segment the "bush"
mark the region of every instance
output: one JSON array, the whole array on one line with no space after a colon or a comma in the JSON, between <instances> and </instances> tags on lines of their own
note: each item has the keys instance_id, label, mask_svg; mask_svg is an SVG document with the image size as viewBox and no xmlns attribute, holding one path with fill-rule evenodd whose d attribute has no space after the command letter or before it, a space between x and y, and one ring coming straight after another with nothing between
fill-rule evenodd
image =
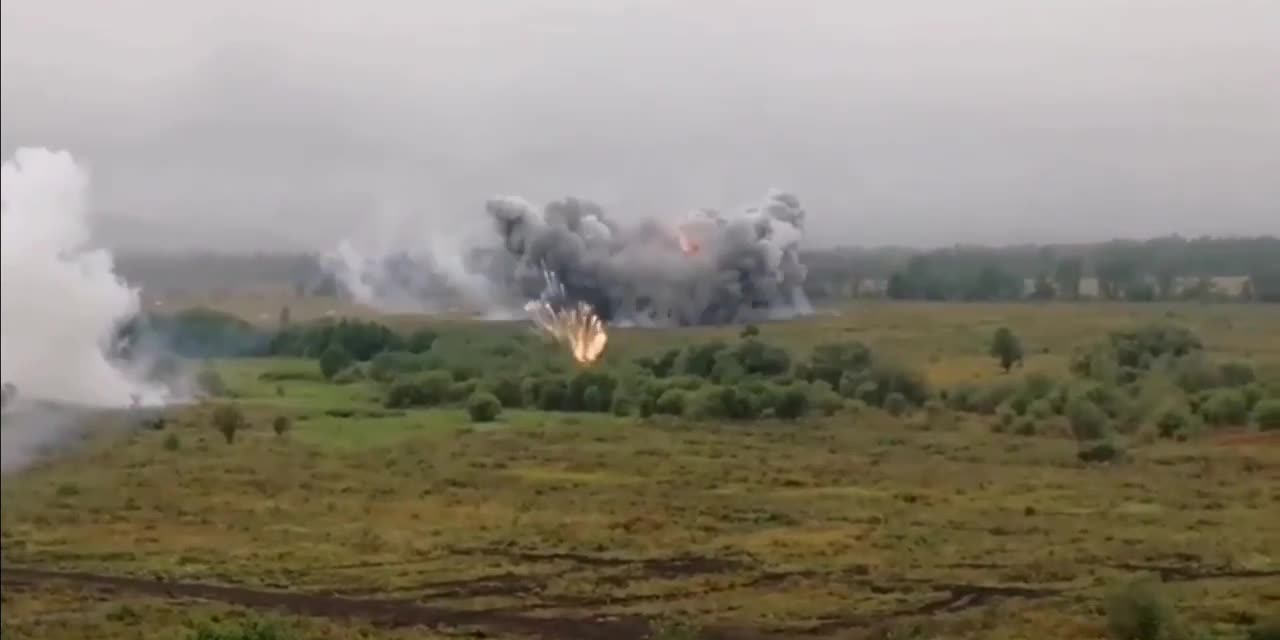
<instances>
[{"instance_id":1,"label":"bush","mask_svg":"<svg viewBox=\"0 0 1280 640\"><path fill-rule=\"evenodd\" d=\"M883 407L890 415L897 416L901 416L907 412L909 408L909 404L905 396L898 392L893 392L884 397Z\"/></svg>"},{"instance_id":2,"label":"bush","mask_svg":"<svg viewBox=\"0 0 1280 640\"><path fill-rule=\"evenodd\" d=\"M177 451L181 445L180 439L176 433L169 433L163 441L163 448L168 451Z\"/></svg>"},{"instance_id":3,"label":"bush","mask_svg":"<svg viewBox=\"0 0 1280 640\"><path fill-rule=\"evenodd\" d=\"M524 396L520 379L516 377L503 375L487 380L479 386L497 397L503 408L519 408L524 404L523 400Z\"/></svg>"},{"instance_id":4,"label":"bush","mask_svg":"<svg viewBox=\"0 0 1280 640\"><path fill-rule=\"evenodd\" d=\"M1232 387L1242 387L1254 382L1256 377L1253 368L1246 363L1234 362L1223 363L1219 368L1220 377L1224 385Z\"/></svg>"},{"instance_id":5,"label":"bush","mask_svg":"<svg viewBox=\"0 0 1280 640\"><path fill-rule=\"evenodd\" d=\"M430 368L430 359L414 353L401 351L389 351L378 354L370 362L368 368L368 376L374 380L386 383L404 375L418 373Z\"/></svg>"},{"instance_id":6,"label":"bush","mask_svg":"<svg viewBox=\"0 0 1280 640\"><path fill-rule=\"evenodd\" d=\"M1105 599L1104 604L1108 634L1115 640L1172 640L1179 637L1172 608L1157 590L1156 586L1148 582L1135 582L1112 591Z\"/></svg>"},{"instance_id":7,"label":"bush","mask_svg":"<svg viewBox=\"0 0 1280 640\"><path fill-rule=\"evenodd\" d=\"M1238 390L1221 390L1213 393L1203 405L1201 409L1201 414L1207 422L1213 425L1243 425L1248 418L1248 412L1244 394Z\"/></svg>"},{"instance_id":8,"label":"bush","mask_svg":"<svg viewBox=\"0 0 1280 640\"><path fill-rule=\"evenodd\" d=\"M1173 367L1174 377L1178 385L1189 394L1222 386L1223 382L1222 373L1220 369L1212 365L1202 353L1197 353L1177 359Z\"/></svg>"},{"instance_id":9,"label":"bush","mask_svg":"<svg viewBox=\"0 0 1280 640\"><path fill-rule=\"evenodd\" d=\"M1100 439L1106 435L1108 419L1105 413L1093 402L1085 398L1077 398L1070 401L1066 408L1066 415L1070 423L1072 433L1077 440L1085 441Z\"/></svg>"},{"instance_id":10,"label":"bush","mask_svg":"<svg viewBox=\"0 0 1280 640\"><path fill-rule=\"evenodd\" d=\"M631 415L634 411L634 401L629 397L624 395L616 394L613 400L612 414L619 417L626 417Z\"/></svg>"},{"instance_id":11,"label":"bush","mask_svg":"<svg viewBox=\"0 0 1280 640\"><path fill-rule=\"evenodd\" d=\"M1275 616L1257 623L1249 629L1246 640L1280 640L1280 616Z\"/></svg>"},{"instance_id":12,"label":"bush","mask_svg":"<svg viewBox=\"0 0 1280 640\"><path fill-rule=\"evenodd\" d=\"M837 393L824 381L818 381L811 384L810 392L811 398L811 404L824 416L830 417L839 412L844 407L844 399Z\"/></svg>"},{"instance_id":13,"label":"bush","mask_svg":"<svg viewBox=\"0 0 1280 640\"><path fill-rule=\"evenodd\" d=\"M784 389L779 396L775 411L776 416L783 419L793 420L804 416L809 411L810 399L805 390L797 385L791 385Z\"/></svg>"},{"instance_id":14,"label":"bush","mask_svg":"<svg viewBox=\"0 0 1280 640\"><path fill-rule=\"evenodd\" d=\"M204 393L212 397L225 397L228 393L228 389L222 377L216 370L211 367L205 367L197 374L196 383L199 389Z\"/></svg>"},{"instance_id":15,"label":"bush","mask_svg":"<svg viewBox=\"0 0 1280 640\"><path fill-rule=\"evenodd\" d=\"M1036 434L1036 424L1034 420L1029 418L1022 418L1017 420L1013 428L1013 432L1018 435L1027 436L1031 436Z\"/></svg>"},{"instance_id":16,"label":"bush","mask_svg":"<svg viewBox=\"0 0 1280 640\"><path fill-rule=\"evenodd\" d=\"M476 392L470 396L467 402L467 409L472 422L490 422L497 418L501 412L502 406L499 400L494 394L486 392Z\"/></svg>"},{"instance_id":17,"label":"bush","mask_svg":"<svg viewBox=\"0 0 1280 640\"><path fill-rule=\"evenodd\" d=\"M233 627L215 627L204 625L198 626L190 636L190 640L292 640L293 636L283 631L275 625L254 620L250 620Z\"/></svg>"},{"instance_id":18,"label":"bush","mask_svg":"<svg viewBox=\"0 0 1280 640\"><path fill-rule=\"evenodd\" d=\"M868 369L872 362L872 353L866 346L858 342L820 344L814 348L806 367L805 376L807 380L824 380L834 388L839 389L841 377L847 372L859 372Z\"/></svg>"},{"instance_id":19,"label":"bush","mask_svg":"<svg viewBox=\"0 0 1280 640\"><path fill-rule=\"evenodd\" d=\"M241 409L236 404L222 404L215 408L212 418L213 424L217 430L221 433L228 444L233 442L237 431L248 425Z\"/></svg>"},{"instance_id":20,"label":"bush","mask_svg":"<svg viewBox=\"0 0 1280 640\"><path fill-rule=\"evenodd\" d=\"M687 396L688 392L677 388L668 388L658 397L653 407L653 413L668 415L680 415L684 414L687 401Z\"/></svg>"},{"instance_id":21,"label":"bush","mask_svg":"<svg viewBox=\"0 0 1280 640\"><path fill-rule=\"evenodd\" d=\"M360 366L353 364L334 375L331 381L335 384L342 385L358 382L365 379L364 373Z\"/></svg>"},{"instance_id":22,"label":"bush","mask_svg":"<svg viewBox=\"0 0 1280 640\"><path fill-rule=\"evenodd\" d=\"M1046 398L1041 398L1031 403L1027 408L1026 415L1036 420L1045 420L1052 417L1056 414L1052 401Z\"/></svg>"},{"instance_id":23,"label":"bush","mask_svg":"<svg viewBox=\"0 0 1280 640\"><path fill-rule=\"evenodd\" d=\"M441 404L448 399L453 387L452 377L448 373L440 371L431 371L414 376L398 379L389 388L385 403L388 408L401 408L419 406L433 406Z\"/></svg>"},{"instance_id":24,"label":"bush","mask_svg":"<svg viewBox=\"0 0 1280 640\"><path fill-rule=\"evenodd\" d=\"M544 411L560 411L568 409L567 402L569 395L569 388L568 383L564 378L558 377L543 378L538 387L537 407Z\"/></svg>"},{"instance_id":25,"label":"bush","mask_svg":"<svg viewBox=\"0 0 1280 640\"><path fill-rule=\"evenodd\" d=\"M1082 446L1078 451L1077 455L1079 460L1090 463L1097 462L1107 462L1118 459L1121 455L1122 451L1109 441L1102 441L1086 446Z\"/></svg>"},{"instance_id":26,"label":"bush","mask_svg":"<svg viewBox=\"0 0 1280 640\"><path fill-rule=\"evenodd\" d=\"M1188 411L1178 406L1168 406L1160 412L1155 423L1160 437L1171 438L1187 432L1192 427L1192 416Z\"/></svg>"},{"instance_id":27,"label":"bush","mask_svg":"<svg viewBox=\"0 0 1280 640\"><path fill-rule=\"evenodd\" d=\"M438 337L437 333L429 329L418 329L411 333L405 341L405 347L407 351L416 354L421 354L429 351Z\"/></svg>"},{"instance_id":28,"label":"bush","mask_svg":"<svg viewBox=\"0 0 1280 640\"><path fill-rule=\"evenodd\" d=\"M274 418L272 425L274 433L278 436L283 436L292 428L292 421L288 416L280 415Z\"/></svg>"},{"instance_id":29,"label":"bush","mask_svg":"<svg viewBox=\"0 0 1280 640\"><path fill-rule=\"evenodd\" d=\"M972 398L969 410L986 415L992 415L1003 404L1018 392L1019 388L1017 384L1009 380L1001 380L978 390Z\"/></svg>"},{"instance_id":30,"label":"bush","mask_svg":"<svg viewBox=\"0 0 1280 640\"><path fill-rule=\"evenodd\" d=\"M333 343L328 346L319 358L319 365L321 373L325 379L333 379L338 373L354 364L355 360L347 350L338 343Z\"/></svg>"},{"instance_id":31,"label":"bush","mask_svg":"<svg viewBox=\"0 0 1280 640\"><path fill-rule=\"evenodd\" d=\"M1022 364L1023 354L1021 342L1011 330L1006 327L1000 327L995 333L989 351L990 355L998 360L1001 367L1006 373L1011 370L1014 364Z\"/></svg>"},{"instance_id":32,"label":"bush","mask_svg":"<svg viewBox=\"0 0 1280 640\"><path fill-rule=\"evenodd\" d=\"M469 379L450 384L447 396L449 402L462 403L469 399L471 395L475 393L479 387L478 381L473 379Z\"/></svg>"},{"instance_id":33,"label":"bush","mask_svg":"<svg viewBox=\"0 0 1280 640\"><path fill-rule=\"evenodd\" d=\"M1260 430L1267 431L1280 430L1280 399L1266 399L1258 402L1255 406L1252 413L1252 421L1258 426Z\"/></svg>"}]
</instances>

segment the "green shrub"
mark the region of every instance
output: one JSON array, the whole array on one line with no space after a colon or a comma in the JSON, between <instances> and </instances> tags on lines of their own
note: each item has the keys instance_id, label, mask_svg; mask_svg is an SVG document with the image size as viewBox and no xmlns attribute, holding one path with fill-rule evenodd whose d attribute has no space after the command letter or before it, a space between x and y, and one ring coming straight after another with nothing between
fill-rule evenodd
<instances>
[{"instance_id":1,"label":"green shrub","mask_svg":"<svg viewBox=\"0 0 1280 640\"><path fill-rule=\"evenodd\" d=\"M689 392L676 388L668 388L659 396L654 404L653 413L667 415L681 415L685 412L685 408Z\"/></svg>"},{"instance_id":2,"label":"green shrub","mask_svg":"<svg viewBox=\"0 0 1280 640\"><path fill-rule=\"evenodd\" d=\"M1045 420L1052 417L1056 414L1052 401L1047 398L1041 398L1031 403L1027 408L1026 415L1036 420Z\"/></svg>"},{"instance_id":3,"label":"green shrub","mask_svg":"<svg viewBox=\"0 0 1280 640\"><path fill-rule=\"evenodd\" d=\"M232 443L237 432L247 426L246 418L238 405L232 404L221 404L214 409L212 419L215 428L221 433L228 444Z\"/></svg>"},{"instance_id":4,"label":"green shrub","mask_svg":"<svg viewBox=\"0 0 1280 640\"><path fill-rule=\"evenodd\" d=\"M438 337L438 334L432 330L423 328L413 331L407 338L405 342L405 349L414 354L421 354L430 350Z\"/></svg>"},{"instance_id":5,"label":"green shrub","mask_svg":"<svg viewBox=\"0 0 1280 640\"><path fill-rule=\"evenodd\" d=\"M1179 635L1173 610L1153 583L1143 581L1132 583L1114 590L1105 597L1104 604L1108 633L1113 640L1175 640Z\"/></svg>"},{"instance_id":6,"label":"green shrub","mask_svg":"<svg viewBox=\"0 0 1280 640\"><path fill-rule=\"evenodd\" d=\"M844 399L837 393L832 388L829 384L824 381L817 381L810 384L811 404L824 416L830 417L839 412L844 406Z\"/></svg>"},{"instance_id":7,"label":"green shrub","mask_svg":"<svg viewBox=\"0 0 1280 640\"><path fill-rule=\"evenodd\" d=\"M908 411L910 406L905 396L897 391L889 394L884 398L883 407L890 415L897 416L902 416Z\"/></svg>"},{"instance_id":8,"label":"green shrub","mask_svg":"<svg viewBox=\"0 0 1280 640\"><path fill-rule=\"evenodd\" d=\"M279 415L274 418L272 425L273 431L277 436L283 436L292 428L292 420L287 415Z\"/></svg>"},{"instance_id":9,"label":"green shrub","mask_svg":"<svg viewBox=\"0 0 1280 640\"><path fill-rule=\"evenodd\" d=\"M1280 399L1266 399L1258 402L1254 407L1252 413L1252 421L1258 426L1260 430L1267 431L1280 430Z\"/></svg>"},{"instance_id":10,"label":"green shrub","mask_svg":"<svg viewBox=\"0 0 1280 640\"><path fill-rule=\"evenodd\" d=\"M561 411L567 409L567 402L569 395L569 385L565 379L559 376L544 378L539 385L537 404L538 408L544 411Z\"/></svg>"},{"instance_id":11,"label":"green shrub","mask_svg":"<svg viewBox=\"0 0 1280 640\"><path fill-rule=\"evenodd\" d=\"M169 433L165 438L163 442L164 449L168 451L177 451L181 446L180 439L176 433Z\"/></svg>"},{"instance_id":12,"label":"green shrub","mask_svg":"<svg viewBox=\"0 0 1280 640\"><path fill-rule=\"evenodd\" d=\"M359 365L353 364L339 372L332 377L332 383L340 385L351 384L365 379L364 373Z\"/></svg>"},{"instance_id":13,"label":"green shrub","mask_svg":"<svg viewBox=\"0 0 1280 640\"><path fill-rule=\"evenodd\" d=\"M602 412L608 410L610 407L609 399L601 388L597 386L591 386L584 391L582 396L581 407L582 411L595 412Z\"/></svg>"},{"instance_id":14,"label":"green shrub","mask_svg":"<svg viewBox=\"0 0 1280 640\"><path fill-rule=\"evenodd\" d=\"M1252 411L1259 402L1267 396L1266 389L1258 383L1254 382L1244 386L1241 390L1244 396L1248 410Z\"/></svg>"},{"instance_id":15,"label":"green shrub","mask_svg":"<svg viewBox=\"0 0 1280 640\"><path fill-rule=\"evenodd\" d=\"M1174 379L1181 388L1188 393L1194 393L1223 386L1222 371L1213 365L1203 353L1195 353L1178 359L1173 366Z\"/></svg>"},{"instance_id":16,"label":"green shrub","mask_svg":"<svg viewBox=\"0 0 1280 640\"><path fill-rule=\"evenodd\" d=\"M1122 453L1121 450L1109 441L1103 440L1084 446L1082 445L1077 454L1079 460L1090 463L1097 462L1107 462L1119 459Z\"/></svg>"},{"instance_id":17,"label":"green shrub","mask_svg":"<svg viewBox=\"0 0 1280 640\"><path fill-rule=\"evenodd\" d=\"M779 395L777 403L773 410L778 418L793 420L803 417L810 410L810 399L806 390L798 385L790 385L783 389Z\"/></svg>"},{"instance_id":18,"label":"green shrub","mask_svg":"<svg viewBox=\"0 0 1280 640\"><path fill-rule=\"evenodd\" d=\"M502 406L499 400L494 394L481 391L472 394L467 402L467 410L472 422L490 422L497 418L501 412Z\"/></svg>"},{"instance_id":19,"label":"green shrub","mask_svg":"<svg viewBox=\"0 0 1280 640\"><path fill-rule=\"evenodd\" d=\"M480 387L495 395L504 408L518 408L524 405L524 396L520 379L513 376L501 375L485 381Z\"/></svg>"},{"instance_id":20,"label":"green shrub","mask_svg":"<svg viewBox=\"0 0 1280 640\"><path fill-rule=\"evenodd\" d=\"M1238 390L1220 390L1213 393L1202 406L1201 414L1208 423L1214 425L1242 425L1248 420L1247 404L1243 393Z\"/></svg>"},{"instance_id":21,"label":"green shrub","mask_svg":"<svg viewBox=\"0 0 1280 640\"><path fill-rule=\"evenodd\" d=\"M1027 436L1031 436L1036 434L1036 421L1030 418L1021 418L1014 423L1013 432L1018 435Z\"/></svg>"},{"instance_id":22,"label":"green shrub","mask_svg":"<svg viewBox=\"0 0 1280 640\"><path fill-rule=\"evenodd\" d=\"M572 376L569 381L565 408L569 410L600 412L606 411L611 407L613 394L618 385L618 379L606 371L590 369L579 371ZM592 397L588 398L589 392Z\"/></svg>"},{"instance_id":23,"label":"green shrub","mask_svg":"<svg viewBox=\"0 0 1280 640\"><path fill-rule=\"evenodd\" d=\"M971 411L986 415L994 414L1000 406L1018 392L1019 388L1017 384L1010 380L1000 380L978 390L971 403Z\"/></svg>"},{"instance_id":24,"label":"green shrub","mask_svg":"<svg viewBox=\"0 0 1280 640\"><path fill-rule=\"evenodd\" d=\"M628 396L619 394L615 394L613 401L612 411L613 415L620 417L630 416L635 410L635 402Z\"/></svg>"},{"instance_id":25,"label":"green shrub","mask_svg":"<svg viewBox=\"0 0 1280 640\"><path fill-rule=\"evenodd\" d=\"M1276 615L1267 619L1257 622L1249 629L1246 640L1280 640L1280 615Z\"/></svg>"},{"instance_id":26,"label":"green shrub","mask_svg":"<svg viewBox=\"0 0 1280 640\"><path fill-rule=\"evenodd\" d=\"M834 388L839 389L841 377L847 372L860 372L870 368L872 361L872 352L860 342L824 343L814 348L806 365L804 373L807 380L824 380Z\"/></svg>"},{"instance_id":27,"label":"green shrub","mask_svg":"<svg viewBox=\"0 0 1280 640\"><path fill-rule=\"evenodd\" d=\"M223 627L217 627L206 625L199 625L190 636L190 640L292 640L293 636L287 633L275 625L254 620L248 620L235 626Z\"/></svg>"},{"instance_id":28,"label":"green shrub","mask_svg":"<svg viewBox=\"0 0 1280 640\"><path fill-rule=\"evenodd\" d=\"M1187 432L1192 426L1192 415L1180 406L1173 405L1165 408L1158 414L1155 424L1160 437L1171 438Z\"/></svg>"},{"instance_id":29,"label":"green shrub","mask_svg":"<svg viewBox=\"0 0 1280 640\"><path fill-rule=\"evenodd\" d=\"M455 382L449 385L449 390L447 396L449 402L464 402L470 398L476 392L480 385L478 380L474 379L469 379Z\"/></svg>"},{"instance_id":30,"label":"green shrub","mask_svg":"<svg viewBox=\"0 0 1280 640\"><path fill-rule=\"evenodd\" d=\"M329 345L319 357L319 365L322 376L326 379L331 379L341 371L354 364L355 360L351 354L339 343L336 342Z\"/></svg>"},{"instance_id":31,"label":"green shrub","mask_svg":"<svg viewBox=\"0 0 1280 640\"><path fill-rule=\"evenodd\" d=\"M431 360L419 354L403 351L389 351L378 354L370 361L368 367L368 377L376 381L386 383L404 375L419 373L431 368Z\"/></svg>"},{"instance_id":32,"label":"green shrub","mask_svg":"<svg viewBox=\"0 0 1280 640\"><path fill-rule=\"evenodd\" d=\"M1251 366L1246 363L1236 362L1223 363L1219 368L1219 376L1224 385L1232 387L1243 387L1254 382L1256 378L1254 370Z\"/></svg>"},{"instance_id":33,"label":"green shrub","mask_svg":"<svg viewBox=\"0 0 1280 640\"><path fill-rule=\"evenodd\" d=\"M197 374L196 383L199 389L204 393L212 397L223 397L228 395L228 388L220 374L211 367L205 367Z\"/></svg>"},{"instance_id":34,"label":"green shrub","mask_svg":"<svg viewBox=\"0 0 1280 640\"><path fill-rule=\"evenodd\" d=\"M1077 440L1086 441L1100 439L1106 435L1108 420L1107 415L1093 402L1086 398L1077 398L1068 402L1066 409L1066 415L1070 423L1072 433Z\"/></svg>"},{"instance_id":35,"label":"green shrub","mask_svg":"<svg viewBox=\"0 0 1280 640\"><path fill-rule=\"evenodd\" d=\"M421 374L398 379L389 388L385 402L387 408L402 408L418 406L436 406L447 401L453 388L452 377L445 371L429 371Z\"/></svg>"}]
</instances>

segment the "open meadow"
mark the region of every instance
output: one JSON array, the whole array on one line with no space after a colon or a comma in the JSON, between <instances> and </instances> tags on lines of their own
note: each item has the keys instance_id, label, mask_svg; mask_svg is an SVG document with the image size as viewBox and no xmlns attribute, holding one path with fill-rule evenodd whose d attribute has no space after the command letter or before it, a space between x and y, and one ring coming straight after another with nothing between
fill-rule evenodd
<instances>
[{"instance_id":1,"label":"open meadow","mask_svg":"<svg viewBox=\"0 0 1280 640\"><path fill-rule=\"evenodd\" d=\"M296 640L302 638L442 638L663 640L789 638L1119 638L1276 638L1280 588L1280 423L1280 309L1276 305L867 303L755 328L614 329L606 357L585 375L522 324L403 316L377 318L400 335L431 335L426 343L347 354L340 371L321 371L340 335L312 349L303 323L268 356L210 359L200 373L213 397L126 431L96 429L58 455L3 480L3 636L8 639ZM992 352L993 335L1003 326L1016 334L1018 357L1006 372ZM483 415L481 396L499 401L495 416Z\"/></svg>"}]
</instances>

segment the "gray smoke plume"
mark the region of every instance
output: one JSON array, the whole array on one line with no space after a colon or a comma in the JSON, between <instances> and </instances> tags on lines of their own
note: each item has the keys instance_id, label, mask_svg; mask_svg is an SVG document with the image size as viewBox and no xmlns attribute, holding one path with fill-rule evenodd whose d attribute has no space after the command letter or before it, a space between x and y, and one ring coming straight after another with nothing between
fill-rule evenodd
<instances>
[{"instance_id":1,"label":"gray smoke plume","mask_svg":"<svg viewBox=\"0 0 1280 640\"><path fill-rule=\"evenodd\" d=\"M710 210L698 210L672 229L650 221L631 228L620 228L597 204L572 197L548 204L541 212L519 197L495 197L485 204L508 254L508 261L492 260L488 272L525 299L541 297L551 281L563 289L564 299L590 303L605 321L650 325L723 324L790 317L812 311L802 289L806 271L798 256L805 215L795 195L773 190L762 205L728 218Z\"/></svg>"}]
</instances>

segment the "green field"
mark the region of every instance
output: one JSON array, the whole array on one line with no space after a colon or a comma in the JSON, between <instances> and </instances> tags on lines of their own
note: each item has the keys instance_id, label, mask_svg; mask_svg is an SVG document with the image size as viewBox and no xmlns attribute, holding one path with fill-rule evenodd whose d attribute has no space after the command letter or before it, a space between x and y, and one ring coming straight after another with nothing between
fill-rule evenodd
<instances>
[{"instance_id":1,"label":"green field","mask_svg":"<svg viewBox=\"0 0 1280 640\"><path fill-rule=\"evenodd\" d=\"M1135 581L1151 581L1185 638L1246 638L1280 607L1280 438L1254 425L1197 428L1175 438L1158 438L1149 415L1115 436L1125 453L1109 463L1085 463L1063 416L1032 420L1020 434L999 414L953 410L938 402L897 415L873 406L848 405L828 416L737 421L506 409L495 422L473 423L463 406L386 408L384 385L368 380L339 385L322 379L312 358L217 360L226 397L175 410L163 427L95 439L3 482L4 638L143 638L270 640L305 638L940 638L1100 638L1108 635L1108 597ZM1280 309L1259 305L993 305L867 304L798 321L761 325L761 338L800 355L823 343L858 340L883 357L919 370L937 392L963 384L995 384L1036 372L1065 379L1072 354L1115 331L1160 321L1193 330L1212 360L1248 362L1262 384L1280 383ZM614 331L605 368L641 355L717 337L735 340L740 327ZM1005 375L986 351L998 326L1014 328L1025 348L1023 368ZM241 408L249 423L229 444L213 426L213 413L230 402ZM524 327L456 322L436 329L501 335ZM434 325L428 318L385 318L397 329ZM279 415L291 418L291 430L278 436L270 425Z\"/></svg>"}]
</instances>

